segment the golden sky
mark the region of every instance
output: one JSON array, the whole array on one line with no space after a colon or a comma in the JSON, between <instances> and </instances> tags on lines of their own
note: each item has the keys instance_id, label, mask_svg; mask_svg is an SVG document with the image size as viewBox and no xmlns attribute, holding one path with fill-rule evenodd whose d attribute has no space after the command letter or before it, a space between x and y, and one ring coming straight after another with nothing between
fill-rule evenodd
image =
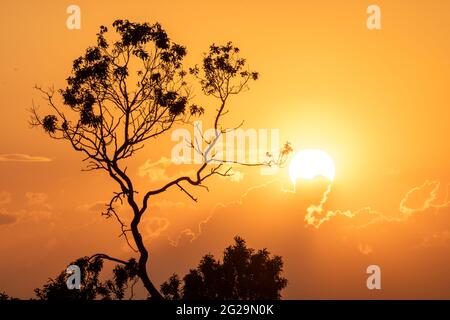
<instances>
[{"instance_id":1,"label":"golden sky","mask_svg":"<svg viewBox=\"0 0 450 320\"><path fill-rule=\"evenodd\" d=\"M236 167L242 179L214 178L208 182L211 191L195 190L200 202L195 203L175 189L154 200L143 224L143 233L151 253L150 274L158 285L174 272L185 274L208 251L218 256L237 234L244 237L252 248L264 248L283 257L289 285L283 292L284 298L450 298L450 205L448 196L450 181L449 121L450 117L450 2L446 0L349 1L240 1L75 1L81 9L81 30L67 30L66 25L68 1L17 1L1 2L0 99L0 289L13 296L30 297L33 289L61 271L74 258L99 252L127 258L131 255L115 222L100 217L101 204L109 199L115 187L105 174L80 172L82 157L64 144L54 141L28 125L30 106L46 104L32 86L62 88L74 61L92 43L100 25L110 25L117 17L140 22L161 22L173 40L188 47L186 66L198 63L210 44L233 41L261 77L246 91L231 101L232 119L245 120L245 128L279 128L282 141L291 141L295 153L306 148L323 149L335 160L336 176L327 194L328 182L319 179L300 182L294 191L285 167L273 176L261 176L258 169ZM174 144L167 135L160 143L150 143L128 165L141 190L157 187L178 172L192 170L187 166L164 165ZM320 204L331 217L317 228L304 222L308 207ZM382 291L366 289L366 267L372 264L380 265L382 272ZM368 30L366 8L374 2L381 8L382 30Z\"/></svg>"}]
</instances>

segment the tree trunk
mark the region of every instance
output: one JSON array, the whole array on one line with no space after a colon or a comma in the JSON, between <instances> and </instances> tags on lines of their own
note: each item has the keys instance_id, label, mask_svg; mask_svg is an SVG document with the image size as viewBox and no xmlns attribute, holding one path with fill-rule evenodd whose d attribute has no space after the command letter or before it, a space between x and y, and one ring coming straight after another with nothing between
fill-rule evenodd
<instances>
[{"instance_id":1,"label":"tree trunk","mask_svg":"<svg viewBox=\"0 0 450 320\"><path fill-rule=\"evenodd\" d=\"M143 283L144 286L150 295L151 299L159 299L157 300L164 299L160 293L156 288L150 279L147 272L148 252L143 242L142 237L138 229L138 224L140 220L140 214L138 213L134 218L130 226L137 247L140 253L140 257L138 261L139 272L138 274Z\"/></svg>"}]
</instances>

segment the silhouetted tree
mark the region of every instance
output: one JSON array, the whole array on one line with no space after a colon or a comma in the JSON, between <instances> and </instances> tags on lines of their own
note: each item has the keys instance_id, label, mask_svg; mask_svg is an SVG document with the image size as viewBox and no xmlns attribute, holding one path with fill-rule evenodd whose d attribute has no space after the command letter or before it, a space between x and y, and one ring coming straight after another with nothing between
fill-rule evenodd
<instances>
[{"instance_id":1,"label":"silhouetted tree","mask_svg":"<svg viewBox=\"0 0 450 320\"><path fill-rule=\"evenodd\" d=\"M69 265L76 265L80 268L81 276L81 285L80 289L68 289L67 285L67 281L70 275L64 270L54 279L50 279L42 288L38 288L34 290L37 297L42 300L83 300L106 299L123 299L127 289L130 288L131 292L131 297L133 297L133 287L137 280L137 272L138 268L137 263L133 258L128 261L115 261L121 263L113 268L113 280L100 281L100 274L103 268L104 259L112 260L102 255L96 255L91 257L85 257L78 259Z\"/></svg>"},{"instance_id":2,"label":"silhouetted tree","mask_svg":"<svg viewBox=\"0 0 450 320\"><path fill-rule=\"evenodd\" d=\"M0 300L9 300L11 299L5 292L1 291L0 292Z\"/></svg>"},{"instance_id":3,"label":"silhouetted tree","mask_svg":"<svg viewBox=\"0 0 450 320\"><path fill-rule=\"evenodd\" d=\"M208 189L204 184L205 180L214 175L228 176L232 174L230 165L236 161L226 162L215 158L213 147L228 128L222 126L221 120L228 111L229 98L247 89L249 82L258 78L258 73L249 70L244 59L239 56L239 49L230 42L223 46L211 45L203 60L203 64L190 69L190 73L199 81L204 93L217 99L217 106L207 110L191 102L190 88L186 79L187 73L183 68L182 61L186 54L186 48L172 41L160 24L134 23L127 20L116 20L112 25L116 33L116 38L108 38L108 27L101 26L97 38L97 45L87 48L84 55L73 61L72 73L67 79L67 88L58 91L62 101L58 102L54 90L36 87L45 97L52 113L42 116L33 105L31 124L43 128L51 138L68 142L73 149L83 154L87 163L86 170L103 170L117 183L118 189L108 204L104 215L118 219L122 233L128 244L139 255L137 272L151 298L163 298L150 279L147 271L148 251L141 236L139 225L142 218L147 212L150 199L173 187L177 188L196 201L188 187L202 187ZM153 141L176 125L188 123L193 116L201 116L206 111L214 111L213 124L216 134L212 139L190 142L192 149L201 154L203 161L192 176L181 176L161 186L138 193L132 178L127 170L126 161L144 147L144 143ZM269 155L268 161L244 165L271 165L283 162L291 147L287 144L277 157ZM114 209L117 202L124 203L133 211L129 222ZM204 150L198 147L203 141L207 146Z\"/></svg>"},{"instance_id":4,"label":"silhouetted tree","mask_svg":"<svg viewBox=\"0 0 450 320\"><path fill-rule=\"evenodd\" d=\"M281 276L283 268L282 258L279 256L270 257L270 253L265 249L257 251L247 247L245 241L239 237L235 237L235 244L229 247L224 251L223 262L218 261L210 254L204 256L196 269L191 269L189 273L183 278L183 287L179 278L176 274L172 275L169 280L161 285L161 291L166 299L230 299L257 300L268 299L273 300L281 298L281 290L285 288L287 284L287 280Z\"/></svg>"}]
</instances>

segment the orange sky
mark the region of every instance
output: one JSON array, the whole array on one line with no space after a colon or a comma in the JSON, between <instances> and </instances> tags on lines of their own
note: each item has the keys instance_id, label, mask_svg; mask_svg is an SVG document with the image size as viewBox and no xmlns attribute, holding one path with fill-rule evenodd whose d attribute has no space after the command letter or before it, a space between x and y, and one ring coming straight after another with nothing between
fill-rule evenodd
<instances>
[{"instance_id":1,"label":"orange sky","mask_svg":"<svg viewBox=\"0 0 450 320\"><path fill-rule=\"evenodd\" d=\"M283 256L289 285L282 294L287 298L450 298L450 206L448 195L450 180L450 148L448 143L450 111L450 41L450 1L374 1L382 11L382 31L369 31L366 27L368 1L357 0L341 1L152 1L75 1L81 8L81 30L68 30L65 25L69 1L3 1L0 5L1 67L0 170L0 289L13 296L30 297L33 289L61 271L74 258L102 251L127 259L131 253L120 238L118 224L100 217L101 203L108 200L115 188L104 173L81 173L81 157L64 144L53 141L28 125L29 109L33 103L45 105L33 85L63 87L75 58L94 42L99 26L120 18L136 21L161 22L173 40L188 47L187 66L198 63L210 44L232 40L262 77L232 101L233 119L245 121L245 128L279 128L282 141L291 141L295 152L307 147L326 150L335 160L336 175L323 210L336 215L316 229L304 222L307 207L320 202L327 187L321 180L300 183L294 193L286 169L273 176L261 176L258 169L235 168L244 174L242 180L215 178L209 181L210 192L195 190L200 202L195 203L177 190L169 191L153 203L143 225L143 233L151 252L150 274L158 285L174 272L185 274L207 251L219 255L237 233L245 238L251 247L262 248ZM173 144L167 135L161 143L149 145L128 164L141 190L162 185L165 178L192 169L186 166L153 166L139 176L141 166L169 157ZM368 291L365 285L366 266L377 263L382 269L382 291ZM338 213L347 210L355 215L352 219Z\"/></svg>"}]
</instances>

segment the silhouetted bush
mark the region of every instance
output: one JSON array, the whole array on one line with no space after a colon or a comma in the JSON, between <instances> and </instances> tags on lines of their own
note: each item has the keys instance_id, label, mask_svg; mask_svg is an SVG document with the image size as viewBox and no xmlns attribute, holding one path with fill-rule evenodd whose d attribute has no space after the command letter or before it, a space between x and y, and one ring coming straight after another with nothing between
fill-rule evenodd
<instances>
[{"instance_id":1,"label":"silhouetted bush","mask_svg":"<svg viewBox=\"0 0 450 320\"><path fill-rule=\"evenodd\" d=\"M103 268L103 259L100 257L89 258L83 257L71 263L71 265L76 265L80 268L81 274L81 285L80 289L68 289L67 285L67 281L70 275L65 270L58 275L55 279L49 279L47 283L41 288L34 289L34 291L38 299L43 300L83 300L106 299L123 299L127 288L134 285L137 280L137 262L133 259L129 260L126 265L116 265L113 270L113 279L102 282L100 279L100 274Z\"/></svg>"},{"instance_id":2,"label":"silhouetted bush","mask_svg":"<svg viewBox=\"0 0 450 320\"><path fill-rule=\"evenodd\" d=\"M287 286L287 280L281 276L283 268L283 262L281 256L275 256L271 257L269 252L265 249L256 251L250 248L247 248L245 240L239 237L234 237L235 244L225 249L223 257L223 263L215 259L213 255L208 254L203 257L196 269L191 269L189 273L183 277L183 282L179 279L178 275L174 274L166 282L161 285L161 292L165 298L174 300L181 299L214 299L227 300L231 299L250 300L257 300L268 299L273 300L281 298L281 290Z\"/></svg>"}]
</instances>

